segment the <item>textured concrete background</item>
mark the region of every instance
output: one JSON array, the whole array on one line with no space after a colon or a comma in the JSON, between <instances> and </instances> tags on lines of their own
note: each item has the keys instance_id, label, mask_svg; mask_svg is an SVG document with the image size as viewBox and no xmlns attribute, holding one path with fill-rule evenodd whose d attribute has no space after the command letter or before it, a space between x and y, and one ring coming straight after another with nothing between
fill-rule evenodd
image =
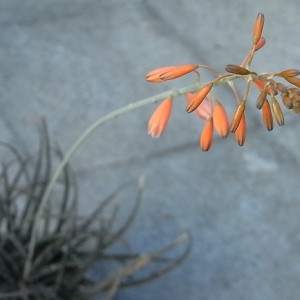
<instances>
[{"instance_id":1,"label":"textured concrete background","mask_svg":"<svg viewBox=\"0 0 300 300\"><path fill-rule=\"evenodd\" d=\"M248 132L246 145L242 148L237 146L232 136L225 140L217 138L210 153L202 153L198 147L198 138L202 125L198 119L184 113L185 101L178 99L167 132L161 140L154 140L146 135L147 120L155 106L151 106L126 115L98 130L74 158L73 163L80 177L82 198L82 211L87 213L118 184L142 174L146 176L145 195L139 215L127 235L134 251L149 251L161 246L186 229L192 233L194 240L192 253L182 266L159 280L137 288L125 290L118 294L118 300L138 299L143 300L157 299L252 300L300 300L300 220L299 147L300 118L289 111L285 111L286 125L269 133L262 125L260 113L250 106L247 114ZM252 67L259 72L274 71L290 68L299 68L300 57L299 25L300 1L170 0L151 1L141 0L0 0L0 118L1 140L14 142L29 153L36 148L35 124L40 116L46 116L51 134L67 149L84 129L100 116L131 102L163 91L177 85L190 84L193 77L160 85L150 84L144 81L144 75L151 69L167 65L191 63L209 64L221 70L229 63L239 64L250 45L253 22L258 12L264 12L266 19L264 35L267 40L266 47L257 54ZM233 106L232 96L227 89L218 88L217 93L223 102Z\"/></svg>"}]
</instances>

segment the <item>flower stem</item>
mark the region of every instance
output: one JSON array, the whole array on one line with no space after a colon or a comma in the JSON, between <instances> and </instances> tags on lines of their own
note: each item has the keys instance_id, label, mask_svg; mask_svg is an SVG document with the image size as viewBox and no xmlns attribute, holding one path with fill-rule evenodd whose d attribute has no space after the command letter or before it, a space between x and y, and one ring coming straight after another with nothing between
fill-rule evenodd
<instances>
[{"instance_id":1,"label":"flower stem","mask_svg":"<svg viewBox=\"0 0 300 300\"><path fill-rule=\"evenodd\" d=\"M175 97L176 96L182 95L188 92L193 92L198 90L201 86L199 82L197 82L192 85L187 86L182 88L170 90L156 95L154 96L137 101L115 110L102 117L97 120L86 129L69 149L60 163L57 168L48 184L46 189L39 204L39 206L34 217L34 221L31 234L29 243L28 252L26 259L23 276L26 281L30 276L32 261L37 238L38 222L42 214L44 208L51 194L53 188L59 177L61 173L72 157L75 153L80 147L97 128L104 124L121 115L126 113L143 107L149 104L157 102L171 96Z\"/></svg>"}]
</instances>

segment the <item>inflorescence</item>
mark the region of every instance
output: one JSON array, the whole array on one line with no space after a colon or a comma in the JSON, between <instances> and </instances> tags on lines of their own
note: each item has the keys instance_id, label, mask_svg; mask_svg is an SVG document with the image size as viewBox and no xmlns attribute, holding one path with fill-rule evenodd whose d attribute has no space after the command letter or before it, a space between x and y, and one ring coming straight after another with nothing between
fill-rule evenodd
<instances>
[{"instance_id":1,"label":"inflorescence","mask_svg":"<svg viewBox=\"0 0 300 300\"><path fill-rule=\"evenodd\" d=\"M258 13L253 30L253 40L251 49L240 65L228 64L225 69L228 73L222 74L210 66L189 64L190 65L168 66L153 70L146 75L146 80L153 83L159 83L180 77L195 71L199 79L198 69L205 69L209 70L215 74L216 78L193 91L184 93L184 95L187 101L186 112L190 113L195 112L199 117L205 121L200 138L200 147L204 152L211 148L213 142L214 130L222 137L225 138L231 133L235 133L236 142L241 146L244 144L246 135L246 117L245 117L250 87L253 86L259 90L259 95L256 102L256 106L262 113L262 119L265 126L270 132L273 128L273 119L275 119L279 126L284 125L284 116L280 105L276 97L280 96L285 107L294 111L295 113L300 114L300 78L297 77L300 73L298 69L289 69L278 72L258 73L250 70L251 63L256 52L262 48L265 44L265 39L262 35L264 24L264 14ZM173 99L181 93L175 93L169 96L161 102L152 115L148 124L148 133L153 137L159 137L163 134L171 115ZM220 101L213 95L212 91L214 87L221 84L228 84L232 91L237 102L237 106L232 118L229 122L226 110ZM235 87L234 82L237 79L242 79L246 81L244 93L241 98ZM282 78L292 85L292 87L277 81Z\"/></svg>"}]
</instances>

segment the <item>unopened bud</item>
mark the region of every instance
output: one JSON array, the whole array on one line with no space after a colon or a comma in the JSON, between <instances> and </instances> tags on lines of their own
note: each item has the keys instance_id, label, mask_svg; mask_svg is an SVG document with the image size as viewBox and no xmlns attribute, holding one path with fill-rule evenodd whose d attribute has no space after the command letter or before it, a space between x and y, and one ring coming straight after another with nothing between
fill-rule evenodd
<instances>
[{"instance_id":1,"label":"unopened bud","mask_svg":"<svg viewBox=\"0 0 300 300\"><path fill-rule=\"evenodd\" d=\"M283 113L279 104L276 98L274 97L272 97L272 108L277 122L279 126L285 125L284 124L284 118Z\"/></svg>"},{"instance_id":2,"label":"unopened bud","mask_svg":"<svg viewBox=\"0 0 300 300\"><path fill-rule=\"evenodd\" d=\"M234 133L237 129L238 127L245 110L246 104L246 100L243 100L238 106L234 114L233 118L231 122L230 128L230 132Z\"/></svg>"},{"instance_id":3,"label":"unopened bud","mask_svg":"<svg viewBox=\"0 0 300 300\"><path fill-rule=\"evenodd\" d=\"M273 119L271 110L270 105L268 101L269 100L266 100L263 105L262 108L262 116L263 122L268 131L272 131L273 129Z\"/></svg>"},{"instance_id":4,"label":"unopened bud","mask_svg":"<svg viewBox=\"0 0 300 300\"><path fill-rule=\"evenodd\" d=\"M294 77L285 77L285 81L286 80L290 83L300 88L300 78Z\"/></svg>"},{"instance_id":5,"label":"unopened bud","mask_svg":"<svg viewBox=\"0 0 300 300\"><path fill-rule=\"evenodd\" d=\"M300 73L300 71L297 69L287 69L289 70L285 70L275 74L277 76L279 76L285 78L298 76Z\"/></svg>"},{"instance_id":6,"label":"unopened bud","mask_svg":"<svg viewBox=\"0 0 300 300\"><path fill-rule=\"evenodd\" d=\"M266 87L265 89L263 89L257 99L256 103L256 107L259 109L261 109L267 97L268 91Z\"/></svg>"},{"instance_id":7,"label":"unopened bud","mask_svg":"<svg viewBox=\"0 0 300 300\"><path fill-rule=\"evenodd\" d=\"M238 126L235 132L235 136L236 140L239 145L239 146L243 146L244 143L246 138L246 122L245 113L243 113L242 117Z\"/></svg>"},{"instance_id":8,"label":"unopened bud","mask_svg":"<svg viewBox=\"0 0 300 300\"><path fill-rule=\"evenodd\" d=\"M252 72L247 69L243 67L237 65L229 64L225 68L227 72L240 75L247 75L251 73Z\"/></svg>"},{"instance_id":9,"label":"unopened bud","mask_svg":"<svg viewBox=\"0 0 300 300\"><path fill-rule=\"evenodd\" d=\"M253 44L256 45L259 41L262 35L263 28L264 24L264 15L262 13L258 13L254 26L253 31Z\"/></svg>"},{"instance_id":10,"label":"unopened bud","mask_svg":"<svg viewBox=\"0 0 300 300\"><path fill-rule=\"evenodd\" d=\"M189 114L190 113L197 109L202 102L208 94L210 91L213 85L213 83L208 83L197 92L196 92L194 97L190 100L186 108L186 110Z\"/></svg>"}]
</instances>

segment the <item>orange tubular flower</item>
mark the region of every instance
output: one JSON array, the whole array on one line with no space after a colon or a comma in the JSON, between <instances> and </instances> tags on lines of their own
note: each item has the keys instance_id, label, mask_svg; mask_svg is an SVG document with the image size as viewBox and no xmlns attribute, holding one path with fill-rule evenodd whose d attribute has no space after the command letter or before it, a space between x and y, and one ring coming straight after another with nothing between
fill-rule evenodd
<instances>
[{"instance_id":1,"label":"orange tubular flower","mask_svg":"<svg viewBox=\"0 0 300 300\"><path fill-rule=\"evenodd\" d=\"M246 100L243 100L238 106L236 110L232 120L231 123L230 128L230 132L234 133L237 129L238 127L245 110L246 104Z\"/></svg>"},{"instance_id":2,"label":"orange tubular flower","mask_svg":"<svg viewBox=\"0 0 300 300\"><path fill-rule=\"evenodd\" d=\"M197 114L200 119L206 120L212 117L212 107L210 103L207 99L204 99L204 100L194 112ZM185 97L188 103L193 99L195 94L193 93L187 93L186 92Z\"/></svg>"},{"instance_id":3,"label":"orange tubular flower","mask_svg":"<svg viewBox=\"0 0 300 300\"><path fill-rule=\"evenodd\" d=\"M218 101L216 101L213 110L213 121L215 130L217 131L220 136L224 138L228 136L229 132L229 124L227 114L222 104Z\"/></svg>"},{"instance_id":4,"label":"orange tubular flower","mask_svg":"<svg viewBox=\"0 0 300 300\"><path fill-rule=\"evenodd\" d=\"M262 13L258 13L254 26L253 31L253 45L257 45L257 44L261 38L264 24L264 15Z\"/></svg>"},{"instance_id":5,"label":"orange tubular flower","mask_svg":"<svg viewBox=\"0 0 300 300\"><path fill-rule=\"evenodd\" d=\"M203 151L207 151L211 148L213 141L213 119L211 118L209 118L206 122L203 128L200 139L200 147Z\"/></svg>"},{"instance_id":6,"label":"orange tubular flower","mask_svg":"<svg viewBox=\"0 0 300 300\"><path fill-rule=\"evenodd\" d=\"M148 134L155 138L159 138L163 133L166 127L170 117L172 109L173 98L170 96L162 102L161 103L156 109L149 120L148 125Z\"/></svg>"},{"instance_id":7,"label":"orange tubular flower","mask_svg":"<svg viewBox=\"0 0 300 300\"><path fill-rule=\"evenodd\" d=\"M237 143L241 146L243 146L245 141L246 135L246 121L245 114L244 112L237 128L235 132L235 136Z\"/></svg>"},{"instance_id":8,"label":"orange tubular flower","mask_svg":"<svg viewBox=\"0 0 300 300\"><path fill-rule=\"evenodd\" d=\"M259 79L254 79L253 82L257 86L259 90L261 90L265 89L266 83L263 81Z\"/></svg>"},{"instance_id":9,"label":"orange tubular flower","mask_svg":"<svg viewBox=\"0 0 300 300\"><path fill-rule=\"evenodd\" d=\"M198 65L188 64L189 65L171 66L170 66L159 68L149 72L146 76L146 80L153 83L157 83L162 82L167 80L171 80L185 75L193 71L198 68Z\"/></svg>"},{"instance_id":10,"label":"orange tubular flower","mask_svg":"<svg viewBox=\"0 0 300 300\"><path fill-rule=\"evenodd\" d=\"M262 114L263 122L268 131L272 131L273 129L273 119L271 110L270 105L268 101L269 100L266 100L263 105L262 108Z\"/></svg>"},{"instance_id":11,"label":"orange tubular flower","mask_svg":"<svg viewBox=\"0 0 300 300\"><path fill-rule=\"evenodd\" d=\"M213 85L213 83L208 83L197 92L188 104L186 108L186 110L189 114L190 113L197 109L206 97L210 91Z\"/></svg>"}]
</instances>

